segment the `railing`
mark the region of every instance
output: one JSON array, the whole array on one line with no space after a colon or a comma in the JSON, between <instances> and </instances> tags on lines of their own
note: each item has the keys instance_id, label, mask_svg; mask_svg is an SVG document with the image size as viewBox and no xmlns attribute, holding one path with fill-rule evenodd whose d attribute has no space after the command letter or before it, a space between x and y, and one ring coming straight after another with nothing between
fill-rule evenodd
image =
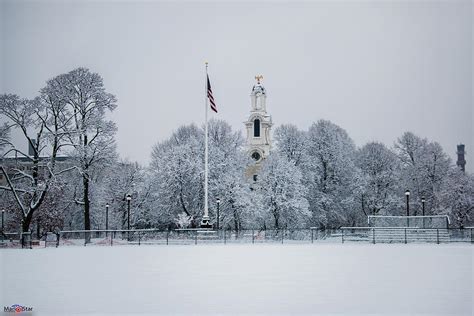
<instances>
[{"instance_id":1,"label":"railing","mask_svg":"<svg viewBox=\"0 0 474 316\"><path fill-rule=\"evenodd\" d=\"M341 227L341 239L342 243L349 241L357 242L358 241L376 243L424 243L438 243L436 244L451 242L467 242L474 243L474 227L469 227L462 229L427 228L411 227Z\"/></svg>"},{"instance_id":2,"label":"railing","mask_svg":"<svg viewBox=\"0 0 474 316\"><path fill-rule=\"evenodd\" d=\"M463 229L449 229L450 235L450 242L465 242L469 241L474 244L474 227L466 227Z\"/></svg>"},{"instance_id":3,"label":"railing","mask_svg":"<svg viewBox=\"0 0 474 316\"><path fill-rule=\"evenodd\" d=\"M448 229L451 223L448 215L440 215L418 216L401 216L379 215L367 215L367 223L369 227L384 227L392 225L399 225L399 223L406 223L406 227L438 228L444 228Z\"/></svg>"},{"instance_id":4,"label":"railing","mask_svg":"<svg viewBox=\"0 0 474 316\"><path fill-rule=\"evenodd\" d=\"M1 247L22 248L32 248L32 243L31 232L1 232L0 235L1 235L0 244Z\"/></svg>"},{"instance_id":5,"label":"railing","mask_svg":"<svg viewBox=\"0 0 474 316\"><path fill-rule=\"evenodd\" d=\"M90 246L145 245L149 244L164 245L208 244L213 243L231 244L246 243L250 243L254 244L261 243L303 243L326 242L337 242L337 239L340 235L340 230L321 230L317 228L310 228L308 229L277 229L261 230L257 229L233 230L187 229L162 230L158 229L122 230L72 230L62 231L55 233L49 232L44 235L38 240L28 241L35 247L84 246ZM13 247L20 245L13 239L19 239L20 234L16 233L10 233L14 236L8 246Z\"/></svg>"},{"instance_id":6,"label":"railing","mask_svg":"<svg viewBox=\"0 0 474 316\"><path fill-rule=\"evenodd\" d=\"M307 229L272 229L268 230L248 229L236 231L232 230L186 229L163 230L157 229L117 230L74 230L62 231L55 233L49 232L37 240L33 240L31 232L23 233L3 233L4 240L0 243L1 247L22 248L81 246L156 245L187 245L210 244L255 244L270 243L277 244L298 243L343 243L350 242L387 243L432 243L467 242L474 243L474 227L468 227L464 229L441 229L410 227L344 227L340 229L324 230L314 227Z\"/></svg>"}]
</instances>

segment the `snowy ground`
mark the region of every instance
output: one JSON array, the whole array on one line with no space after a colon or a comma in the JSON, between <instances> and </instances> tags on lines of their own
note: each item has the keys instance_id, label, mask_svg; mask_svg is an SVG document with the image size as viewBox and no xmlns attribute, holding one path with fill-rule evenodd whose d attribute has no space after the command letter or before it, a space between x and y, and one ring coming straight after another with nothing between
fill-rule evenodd
<instances>
[{"instance_id":1,"label":"snowy ground","mask_svg":"<svg viewBox=\"0 0 474 316\"><path fill-rule=\"evenodd\" d=\"M246 245L80 247L51 248L30 250L6 249L0 250L0 306L18 304L34 307L34 315L131 315L184 314L244 314L293 315L297 314L378 315L473 315L473 267L474 247L467 245L371 245L363 244L275 245Z\"/></svg>"}]
</instances>

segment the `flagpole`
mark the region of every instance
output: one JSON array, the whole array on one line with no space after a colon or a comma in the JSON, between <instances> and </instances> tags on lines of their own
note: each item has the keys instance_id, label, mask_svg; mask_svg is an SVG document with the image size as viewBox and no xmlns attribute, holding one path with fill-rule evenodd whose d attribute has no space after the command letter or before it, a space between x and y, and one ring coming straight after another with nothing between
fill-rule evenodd
<instances>
[{"instance_id":1,"label":"flagpole","mask_svg":"<svg viewBox=\"0 0 474 316\"><path fill-rule=\"evenodd\" d=\"M208 211L208 106L208 78L208 62L205 62L206 68L205 101L205 176L204 189L205 193L204 202L204 215L201 224L201 228L209 228L210 226Z\"/></svg>"}]
</instances>

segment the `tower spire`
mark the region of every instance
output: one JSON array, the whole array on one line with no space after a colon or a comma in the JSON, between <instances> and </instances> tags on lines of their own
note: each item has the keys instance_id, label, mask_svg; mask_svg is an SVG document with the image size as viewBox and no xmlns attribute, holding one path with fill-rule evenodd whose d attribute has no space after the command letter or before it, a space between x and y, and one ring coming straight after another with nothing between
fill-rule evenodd
<instances>
[{"instance_id":1,"label":"tower spire","mask_svg":"<svg viewBox=\"0 0 474 316\"><path fill-rule=\"evenodd\" d=\"M457 156L458 156L456 164L464 173L465 171L465 167L466 163L465 156L465 146L464 144L461 144L457 145Z\"/></svg>"},{"instance_id":2,"label":"tower spire","mask_svg":"<svg viewBox=\"0 0 474 316\"><path fill-rule=\"evenodd\" d=\"M265 88L262 83L263 75L259 74L254 77L257 82L253 86L250 96L251 100L251 108L249 117L245 124L247 132L247 146L250 157L251 157L258 163L268 156L271 146L271 141L270 132L272 124L271 116L267 113L266 102L267 93Z\"/></svg>"}]
</instances>

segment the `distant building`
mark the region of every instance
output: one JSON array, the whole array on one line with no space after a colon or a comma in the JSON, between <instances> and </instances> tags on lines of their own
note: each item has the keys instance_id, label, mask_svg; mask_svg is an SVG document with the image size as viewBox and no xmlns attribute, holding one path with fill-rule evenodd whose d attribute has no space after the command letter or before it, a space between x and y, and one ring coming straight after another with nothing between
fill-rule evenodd
<instances>
[{"instance_id":1,"label":"distant building","mask_svg":"<svg viewBox=\"0 0 474 316\"><path fill-rule=\"evenodd\" d=\"M461 168L462 171L465 172L465 167L466 163L465 156L465 146L464 144L460 144L458 145L457 146L457 163L456 163L459 168Z\"/></svg>"},{"instance_id":2,"label":"distant building","mask_svg":"<svg viewBox=\"0 0 474 316\"><path fill-rule=\"evenodd\" d=\"M272 145L270 131L271 133L272 121L271 116L267 113L266 102L267 93L265 87L260 83L264 76L256 76L257 83L253 87L250 95L251 101L251 107L250 114L247 121L244 122L247 133L246 143L248 155L255 160L256 164L247 170L247 176L252 177L255 182L257 179L257 173L259 168L259 164L269 155Z\"/></svg>"},{"instance_id":3,"label":"distant building","mask_svg":"<svg viewBox=\"0 0 474 316\"><path fill-rule=\"evenodd\" d=\"M0 164L4 167L9 178L13 180L17 177L21 177L23 172L28 175L32 175L33 173L34 164L32 158L34 155L34 150L30 143L28 149L28 157L24 156L18 157L10 157L0 158ZM46 165L50 162L50 157L38 157L38 171L39 179L43 179L47 176L48 172L48 166ZM64 167L66 165L72 165L71 161L73 158L64 156L56 157L56 163ZM4 174L0 171L0 186L8 186L7 180ZM36 141L32 139L33 143Z\"/></svg>"}]
</instances>

